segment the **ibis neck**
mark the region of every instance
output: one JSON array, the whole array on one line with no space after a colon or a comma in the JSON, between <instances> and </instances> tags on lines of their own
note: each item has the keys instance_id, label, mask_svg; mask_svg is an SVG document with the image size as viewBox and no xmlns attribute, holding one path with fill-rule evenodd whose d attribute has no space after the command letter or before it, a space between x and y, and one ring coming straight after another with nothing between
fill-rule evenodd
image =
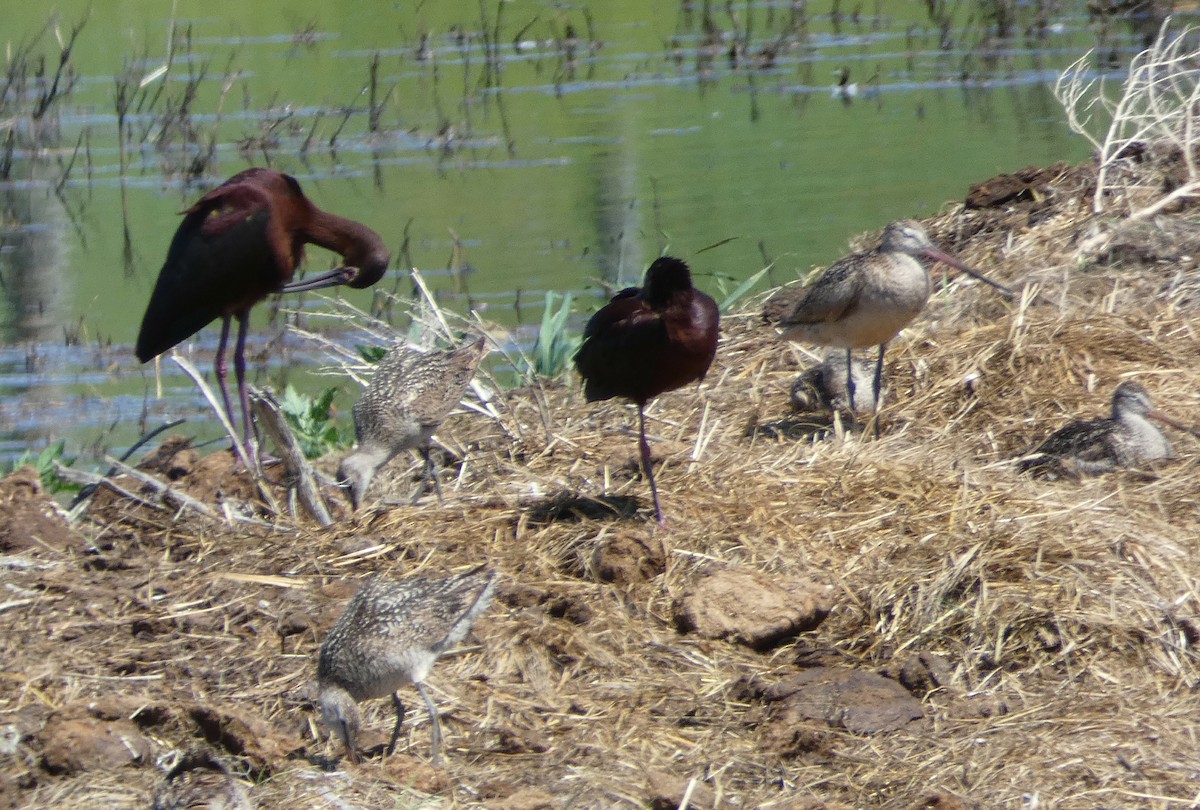
<instances>
[{"instance_id":1,"label":"ibis neck","mask_svg":"<svg viewBox=\"0 0 1200 810\"><path fill-rule=\"evenodd\" d=\"M367 287L379 280L387 268L390 258L382 238L372 229L358 222L315 209L306 229L307 241L342 255L345 264L360 269L360 276L350 285L356 287Z\"/></svg>"}]
</instances>

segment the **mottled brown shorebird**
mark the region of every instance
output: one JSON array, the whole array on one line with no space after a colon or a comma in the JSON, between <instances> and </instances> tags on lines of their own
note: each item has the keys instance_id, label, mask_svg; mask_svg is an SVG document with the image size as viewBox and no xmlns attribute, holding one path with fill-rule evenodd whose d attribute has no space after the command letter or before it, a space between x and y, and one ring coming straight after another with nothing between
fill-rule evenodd
<instances>
[{"instance_id":1,"label":"mottled brown shorebird","mask_svg":"<svg viewBox=\"0 0 1200 810\"><path fill-rule=\"evenodd\" d=\"M782 338L851 350L878 345L874 382L873 410L878 410L884 354L888 343L921 312L930 294L930 278L920 259L942 262L978 279L1012 297L1012 290L979 274L954 257L938 249L930 240L924 228L916 221L900 220L886 226L879 247L840 259L828 268L779 319L778 328ZM850 357L847 351L847 372L851 401L855 401L855 386Z\"/></svg>"},{"instance_id":2,"label":"mottled brown shorebird","mask_svg":"<svg viewBox=\"0 0 1200 810\"><path fill-rule=\"evenodd\" d=\"M442 495L430 453L430 441L434 432L453 407L460 402L485 353L485 338L454 350L422 352L408 347L396 347L377 364L368 387L352 408L358 447L340 463L337 480L346 489L355 510L361 503L377 470L405 449L418 449L424 461L424 478L411 502L416 503L431 480L440 504Z\"/></svg>"},{"instance_id":3,"label":"mottled brown shorebird","mask_svg":"<svg viewBox=\"0 0 1200 810\"><path fill-rule=\"evenodd\" d=\"M151 810L254 810L255 805L245 787L211 751L203 749L194 749L181 756L179 760L168 772L153 797Z\"/></svg>"},{"instance_id":4,"label":"mottled brown shorebird","mask_svg":"<svg viewBox=\"0 0 1200 810\"><path fill-rule=\"evenodd\" d=\"M437 658L460 642L491 601L496 583L496 574L480 566L469 571L443 578L415 577L396 582L379 576L371 577L353 597L322 646L318 666L319 705L324 722L340 736L350 761L359 762L356 740L362 721L356 702L391 695L397 717L386 753L393 752L406 711L396 691L407 683L415 686L428 708L432 730L432 764L441 764L441 732L437 709L423 684Z\"/></svg>"},{"instance_id":5,"label":"mottled brown shorebird","mask_svg":"<svg viewBox=\"0 0 1200 810\"><path fill-rule=\"evenodd\" d=\"M1018 461L1020 472L1083 474L1097 474L1121 467L1138 467L1171 457L1172 449L1168 440L1150 420L1155 420L1195 435L1192 429L1154 410L1149 394L1141 384L1129 379L1117 387L1112 398L1110 417L1071 422L1053 433L1032 452Z\"/></svg>"},{"instance_id":6,"label":"mottled brown shorebird","mask_svg":"<svg viewBox=\"0 0 1200 810\"><path fill-rule=\"evenodd\" d=\"M871 366L861 359L849 359L854 388L854 397L852 405L846 372L847 356L851 353L846 349L829 349L821 362L806 369L797 379L791 388L791 401L794 408L799 411L842 410L856 412L864 412L872 409L875 398ZM879 400L883 400L885 392L880 392Z\"/></svg>"},{"instance_id":7,"label":"mottled brown shorebird","mask_svg":"<svg viewBox=\"0 0 1200 810\"><path fill-rule=\"evenodd\" d=\"M642 467L650 485L656 518L661 526L665 523L652 470L650 448L646 438L644 408L649 400L660 394L703 379L714 358L718 342L719 311L714 299L694 288L687 263L665 255L655 260L646 272L642 288L625 288L591 317L584 330L583 341L573 360L585 383L585 397L589 402L621 397L631 399L638 408L639 448Z\"/></svg>"}]
</instances>

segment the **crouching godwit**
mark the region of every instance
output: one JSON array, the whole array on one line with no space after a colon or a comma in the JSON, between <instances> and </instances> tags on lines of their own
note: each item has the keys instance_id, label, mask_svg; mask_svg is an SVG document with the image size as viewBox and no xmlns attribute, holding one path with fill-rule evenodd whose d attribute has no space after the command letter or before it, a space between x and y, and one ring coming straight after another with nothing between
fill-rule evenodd
<instances>
[{"instance_id":1,"label":"crouching godwit","mask_svg":"<svg viewBox=\"0 0 1200 810\"><path fill-rule=\"evenodd\" d=\"M651 488L656 519L661 526L664 522L651 465L651 454L645 431L644 407L650 399L660 394L703 379L715 356L719 327L719 311L714 299L693 287L689 267L681 260L664 256L655 260L646 272L643 287L624 289L592 316L585 328L582 343L573 360L585 383L585 395L588 402L620 397L631 399L638 407L640 461Z\"/></svg>"},{"instance_id":2,"label":"crouching godwit","mask_svg":"<svg viewBox=\"0 0 1200 810\"><path fill-rule=\"evenodd\" d=\"M877 248L840 259L828 268L779 319L777 326L782 338L851 350L878 345L873 394L873 411L878 410L884 356L887 345L924 308L930 293L929 274L920 259L943 262L1011 296L1012 290L987 278L933 245L923 227L915 221L903 220L888 224ZM850 402L857 402L850 352L846 353L846 370ZM779 304L768 302L766 316L772 320Z\"/></svg>"},{"instance_id":3,"label":"crouching godwit","mask_svg":"<svg viewBox=\"0 0 1200 810\"><path fill-rule=\"evenodd\" d=\"M1135 380L1127 380L1117 387L1112 398L1110 417L1071 422L1053 433L1032 452L1019 460L1018 467L1021 472L1064 472L1068 474L1097 474L1121 467L1141 467L1172 456L1172 448L1166 437L1150 420L1155 420L1195 435L1195 431L1155 410L1146 389Z\"/></svg>"},{"instance_id":4,"label":"crouching godwit","mask_svg":"<svg viewBox=\"0 0 1200 810\"><path fill-rule=\"evenodd\" d=\"M442 738L437 708L422 684L440 655L460 642L491 601L496 583L496 574L480 566L469 571L443 578L416 577L396 582L377 576L369 579L353 597L321 647L318 666L318 702L324 722L340 737L350 761L359 762L356 740L362 721L356 702L391 695L396 717L387 753L394 751L405 711L396 690L407 684L413 684L428 708L432 730L432 764L440 765Z\"/></svg>"},{"instance_id":5,"label":"crouching godwit","mask_svg":"<svg viewBox=\"0 0 1200 810\"><path fill-rule=\"evenodd\" d=\"M485 353L485 338L451 351L420 351L407 347L396 347L377 364L368 387L352 407L358 448L344 459L339 466L338 481L348 492L353 508L358 508L376 471L404 449L418 448L424 461L424 479L413 498L414 505L431 480L440 504L442 495L430 453L430 441L434 432L453 407L461 400Z\"/></svg>"},{"instance_id":6,"label":"crouching godwit","mask_svg":"<svg viewBox=\"0 0 1200 810\"><path fill-rule=\"evenodd\" d=\"M829 349L821 362L806 369L797 379L791 388L791 403L797 411L813 411L826 410L860 412L871 410L875 399L870 364L858 359L852 359L850 363L855 394L852 403L845 369L849 350L843 349ZM884 397L884 392L880 392L880 402Z\"/></svg>"}]
</instances>

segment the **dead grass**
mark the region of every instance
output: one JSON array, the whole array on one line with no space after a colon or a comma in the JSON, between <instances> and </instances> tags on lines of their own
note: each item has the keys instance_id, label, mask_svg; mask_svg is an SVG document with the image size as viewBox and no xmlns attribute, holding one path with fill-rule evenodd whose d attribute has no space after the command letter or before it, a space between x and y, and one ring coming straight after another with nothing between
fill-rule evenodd
<instances>
[{"instance_id":1,"label":"dead grass","mask_svg":"<svg viewBox=\"0 0 1200 810\"><path fill-rule=\"evenodd\" d=\"M705 384L662 396L648 412L670 532L655 532L637 464L632 409L617 403L587 405L575 385L546 387L544 412L527 390L497 396L498 422L468 413L452 418L438 435L462 460L446 503L378 508L319 530L309 525L227 526L183 515L178 520L111 496L93 508L87 553L33 551L49 569L6 569L4 584L33 603L0 612L0 715L25 733L17 753L0 758L25 807L144 806L159 776L150 766L51 778L39 768L36 731L45 717L69 703L119 698L163 711L198 703L262 718L282 757L235 757L261 781L252 791L261 807L496 806L520 788L538 788L558 807L648 807L651 772L703 780L723 807L800 807L805 799L862 807L905 808L938 791L979 807L1193 807L1200 789L1199 716L1200 507L1195 438L1173 435L1179 458L1150 474L1130 472L1076 482L1042 482L1016 476L1009 461L1072 416L1102 414L1115 384L1132 375L1145 382L1160 409L1194 423L1200 410L1194 304L1174 265L1078 266L1074 251L1087 196L1085 175L1060 178L1054 203L991 211L950 210L929 223L935 239L1004 283L1037 285L1038 298L1011 306L980 285L954 281L888 352L890 396L880 440L815 438L787 408L798 356L750 311L725 319L717 360ZM407 778L373 760L356 771L329 773L310 763L337 753L310 705L316 649L359 577L452 569L485 560L503 573L502 591L467 649L438 663L430 683L447 728L448 780L428 782L416 765ZM814 657L891 674L918 652L943 657L950 682L923 697L927 718L897 731L865 737L821 727L806 750L783 755L764 750L760 732L768 714L745 685L780 681ZM677 633L671 605L700 566L715 560L832 584L836 607L820 628L768 654ZM625 541L666 550L657 575L603 581L601 559ZM194 743L194 724L143 721L157 750ZM369 748L390 730L390 704L364 706ZM413 755L427 756L430 731L422 711L405 724ZM418 469L401 458L389 470L401 498Z\"/></svg>"}]
</instances>

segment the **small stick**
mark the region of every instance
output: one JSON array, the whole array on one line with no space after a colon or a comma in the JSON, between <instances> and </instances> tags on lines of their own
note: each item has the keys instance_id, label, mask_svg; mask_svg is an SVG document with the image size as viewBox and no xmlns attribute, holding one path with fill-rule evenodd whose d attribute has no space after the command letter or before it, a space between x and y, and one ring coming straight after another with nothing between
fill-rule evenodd
<instances>
[{"instance_id":1,"label":"small stick","mask_svg":"<svg viewBox=\"0 0 1200 810\"><path fill-rule=\"evenodd\" d=\"M222 523L222 518L203 503L173 488L151 475L121 462L110 456L105 456L105 461L120 472L129 477L152 488L166 501L173 503L178 506L189 508L210 519Z\"/></svg>"},{"instance_id":2,"label":"small stick","mask_svg":"<svg viewBox=\"0 0 1200 810\"><path fill-rule=\"evenodd\" d=\"M123 488L106 476L64 466L60 462L55 461L56 472L58 476L65 480L75 483L85 484L93 487L106 486L120 496L156 510L165 511L166 508L162 505Z\"/></svg>"},{"instance_id":3,"label":"small stick","mask_svg":"<svg viewBox=\"0 0 1200 810\"><path fill-rule=\"evenodd\" d=\"M257 481L257 467L248 459L247 450L243 446L223 407L217 401L211 389L193 364L177 352L172 352L171 357L192 380L208 402L232 441L234 448L247 470Z\"/></svg>"},{"instance_id":4,"label":"small stick","mask_svg":"<svg viewBox=\"0 0 1200 810\"><path fill-rule=\"evenodd\" d=\"M120 456L120 461L125 462L142 446L161 433L186 422L186 419L181 418L161 425L145 434L124 453ZM100 477L96 483L89 484L82 489L68 507L68 512L72 517L72 521L79 516L74 511L81 506L87 506L84 502L89 500L101 482L108 476L115 474L116 469L110 469L105 475Z\"/></svg>"},{"instance_id":5,"label":"small stick","mask_svg":"<svg viewBox=\"0 0 1200 810\"><path fill-rule=\"evenodd\" d=\"M282 414L279 404L271 392L251 388L249 394L253 410L266 433L273 440L299 499L306 512L322 526L329 526L333 522L314 476L314 471Z\"/></svg>"}]
</instances>

